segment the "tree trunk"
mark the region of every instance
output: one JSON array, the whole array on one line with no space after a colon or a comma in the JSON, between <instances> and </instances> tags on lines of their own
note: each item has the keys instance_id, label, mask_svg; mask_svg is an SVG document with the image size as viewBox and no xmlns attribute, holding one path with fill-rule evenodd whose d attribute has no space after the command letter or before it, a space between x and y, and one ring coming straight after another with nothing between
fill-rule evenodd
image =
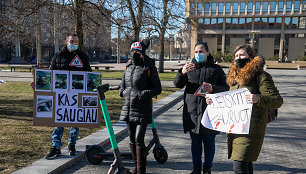
<instances>
[{"instance_id":1,"label":"tree trunk","mask_svg":"<svg viewBox=\"0 0 306 174\"><path fill-rule=\"evenodd\" d=\"M75 24L74 28L75 32L77 35L79 40L79 44L78 46L81 51L84 51L84 47L83 32L82 15L83 10L82 9L84 1L85 0L74 0L74 10Z\"/></svg>"},{"instance_id":2,"label":"tree trunk","mask_svg":"<svg viewBox=\"0 0 306 174\"><path fill-rule=\"evenodd\" d=\"M165 31L162 31L159 39L160 44L160 48L159 61L159 73L163 73L164 71L164 35Z\"/></svg>"},{"instance_id":3,"label":"tree trunk","mask_svg":"<svg viewBox=\"0 0 306 174\"><path fill-rule=\"evenodd\" d=\"M41 30L40 13L40 7L37 3L36 5L35 10L35 28L36 44L36 52L37 66L40 67L42 62L42 56L41 39Z\"/></svg>"}]
</instances>

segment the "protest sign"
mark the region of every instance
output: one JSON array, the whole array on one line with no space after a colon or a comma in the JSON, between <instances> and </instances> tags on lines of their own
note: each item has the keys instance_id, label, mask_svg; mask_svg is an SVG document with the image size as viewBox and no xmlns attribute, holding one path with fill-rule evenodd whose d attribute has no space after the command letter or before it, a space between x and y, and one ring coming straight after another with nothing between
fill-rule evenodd
<instances>
[{"instance_id":1,"label":"protest sign","mask_svg":"<svg viewBox=\"0 0 306 174\"><path fill-rule=\"evenodd\" d=\"M245 88L239 89L220 93L212 94L206 94L206 96L211 98L212 103L208 105L205 111L201 121L202 125L207 128L223 132L238 134L249 134L249 129L252 110L252 104L248 103L245 97L245 94L250 94L249 90Z\"/></svg>"},{"instance_id":2,"label":"protest sign","mask_svg":"<svg viewBox=\"0 0 306 174\"><path fill-rule=\"evenodd\" d=\"M75 127L100 127L101 117L101 109L99 103L98 93L93 90L102 84L102 74L94 72L85 72L57 70L48 70L36 69L34 75L35 88L34 95L34 104L33 121L34 125L44 126Z\"/></svg>"}]
</instances>

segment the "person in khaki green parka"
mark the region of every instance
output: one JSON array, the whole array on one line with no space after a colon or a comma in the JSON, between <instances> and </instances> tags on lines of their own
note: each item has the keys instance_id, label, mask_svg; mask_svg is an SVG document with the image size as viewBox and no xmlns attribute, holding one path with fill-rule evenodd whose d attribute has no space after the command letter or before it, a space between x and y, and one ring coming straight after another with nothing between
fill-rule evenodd
<instances>
[{"instance_id":1,"label":"person in khaki green parka","mask_svg":"<svg viewBox=\"0 0 306 174\"><path fill-rule=\"evenodd\" d=\"M253 103L250 125L249 134L245 135L233 134L228 134L228 158L235 161L233 163L234 170L236 174L253 174L253 167L252 162L256 161L260 153L264 138L268 116L268 108L273 109L280 108L283 103L283 99L279 93L270 74L264 71L263 67L265 63L263 59L257 56L255 57L253 49L248 45L242 45L236 46L234 53L235 59L229 70L227 79L227 83L230 87L230 91L241 88L246 88L252 93L245 96L249 103Z\"/></svg>"}]
</instances>

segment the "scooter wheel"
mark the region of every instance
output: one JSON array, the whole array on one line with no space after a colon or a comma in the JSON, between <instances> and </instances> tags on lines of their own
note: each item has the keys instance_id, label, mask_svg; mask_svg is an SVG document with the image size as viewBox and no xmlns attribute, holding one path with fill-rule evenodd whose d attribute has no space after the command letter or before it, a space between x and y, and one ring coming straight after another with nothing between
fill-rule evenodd
<instances>
[{"instance_id":1,"label":"scooter wheel","mask_svg":"<svg viewBox=\"0 0 306 174\"><path fill-rule=\"evenodd\" d=\"M87 148L85 152L86 160L91 164L95 165L99 165L103 160L102 152L103 154L104 152L104 151L102 147L97 145L93 145L95 146L91 146Z\"/></svg>"},{"instance_id":2,"label":"scooter wheel","mask_svg":"<svg viewBox=\"0 0 306 174\"><path fill-rule=\"evenodd\" d=\"M163 164L167 161L168 157L167 150L166 152L165 148L156 148L156 146L153 150L154 156L155 159L158 163Z\"/></svg>"}]
</instances>

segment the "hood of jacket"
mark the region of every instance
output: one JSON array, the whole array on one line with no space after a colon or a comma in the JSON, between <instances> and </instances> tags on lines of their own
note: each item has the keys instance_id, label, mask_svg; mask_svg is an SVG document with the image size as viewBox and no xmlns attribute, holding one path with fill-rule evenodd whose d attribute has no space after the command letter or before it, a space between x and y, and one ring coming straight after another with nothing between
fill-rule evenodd
<instances>
[{"instance_id":1,"label":"hood of jacket","mask_svg":"<svg viewBox=\"0 0 306 174\"><path fill-rule=\"evenodd\" d=\"M229 86L233 86L237 84L241 85L245 85L249 83L252 79L256 73L263 71L263 69L265 62L261 57L257 56L248 63L241 69L238 68L235 61L229 69L229 71L227 79L227 83Z\"/></svg>"}]
</instances>

